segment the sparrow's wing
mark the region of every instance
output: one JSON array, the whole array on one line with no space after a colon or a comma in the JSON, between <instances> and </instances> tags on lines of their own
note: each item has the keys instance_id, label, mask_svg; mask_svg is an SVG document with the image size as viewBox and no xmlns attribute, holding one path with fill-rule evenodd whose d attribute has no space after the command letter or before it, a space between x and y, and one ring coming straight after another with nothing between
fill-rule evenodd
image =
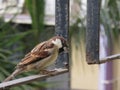
<instances>
[{"instance_id":1,"label":"sparrow's wing","mask_svg":"<svg viewBox=\"0 0 120 90\"><path fill-rule=\"evenodd\" d=\"M47 57L51 55L51 53L46 50L47 48L46 47L47 43L46 45L47 42L44 42L39 44L34 48L33 49L30 53L29 53L25 55L25 56L17 66L19 67L22 66L28 65L34 63Z\"/></svg>"}]
</instances>

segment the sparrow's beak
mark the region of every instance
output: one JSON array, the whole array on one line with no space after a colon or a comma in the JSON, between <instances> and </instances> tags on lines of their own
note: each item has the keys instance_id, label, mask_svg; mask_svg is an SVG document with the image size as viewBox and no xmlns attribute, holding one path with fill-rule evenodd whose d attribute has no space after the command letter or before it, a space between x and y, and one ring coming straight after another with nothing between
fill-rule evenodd
<instances>
[{"instance_id":1,"label":"sparrow's beak","mask_svg":"<svg viewBox=\"0 0 120 90\"><path fill-rule=\"evenodd\" d=\"M69 48L65 47L63 48L65 53L68 53L68 49Z\"/></svg>"}]
</instances>

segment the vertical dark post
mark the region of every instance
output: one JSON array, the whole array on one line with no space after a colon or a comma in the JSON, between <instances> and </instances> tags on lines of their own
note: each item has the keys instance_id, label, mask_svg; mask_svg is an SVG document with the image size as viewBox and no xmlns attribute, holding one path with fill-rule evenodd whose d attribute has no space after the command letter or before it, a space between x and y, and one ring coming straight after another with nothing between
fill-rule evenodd
<instances>
[{"instance_id":1,"label":"vertical dark post","mask_svg":"<svg viewBox=\"0 0 120 90\"><path fill-rule=\"evenodd\" d=\"M61 36L62 36L68 40L68 36L69 22L69 0L56 0L56 4L55 13L56 14L55 17L55 34ZM57 67L59 67L63 66L63 62L69 62L67 61L68 59L68 55L66 54L61 54L56 64L57 64Z\"/></svg>"},{"instance_id":2,"label":"vertical dark post","mask_svg":"<svg viewBox=\"0 0 120 90\"><path fill-rule=\"evenodd\" d=\"M86 59L88 64L98 64L99 62L99 35L100 21L100 1L102 0L87 0L87 23L86 38Z\"/></svg>"}]
</instances>

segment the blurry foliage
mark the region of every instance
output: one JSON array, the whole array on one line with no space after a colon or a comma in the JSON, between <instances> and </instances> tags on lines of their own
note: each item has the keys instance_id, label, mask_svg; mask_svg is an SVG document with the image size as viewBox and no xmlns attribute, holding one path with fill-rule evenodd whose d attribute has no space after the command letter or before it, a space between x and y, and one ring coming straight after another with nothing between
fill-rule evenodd
<instances>
[{"instance_id":1,"label":"blurry foliage","mask_svg":"<svg viewBox=\"0 0 120 90\"><path fill-rule=\"evenodd\" d=\"M86 15L84 15L86 11L82 8L82 0L73 0L73 4L72 7L70 15L71 13L71 18L70 16L71 20L70 31L69 30L70 36L70 37L74 37L74 40L77 42L73 45L76 45L76 47L79 47L81 42L81 41L85 41L85 37L86 27Z\"/></svg>"},{"instance_id":2,"label":"blurry foliage","mask_svg":"<svg viewBox=\"0 0 120 90\"><path fill-rule=\"evenodd\" d=\"M27 28L29 29L21 30L22 29L18 28L19 24L14 24L11 22L13 18L8 22L4 22L3 17L3 16L0 16L0 80L1 82L14 71L16 65L19 60L24 57L25 53L31 50L36 44L40 42L40 36L44 28L43 21L44 23L44 7L45 1L43 0L26 0L26 2L25 2L32 19L32 28ZM44 87L45 85L46 84L39 83L35 82L37 83L34 83L26 85L22 85L18 87L14 87L10 89L12 90L33 90L33 88L38 87ZM19 75L19 77L24 77L22 76L30 75L29 72L24 74ZM15 17L17 14L16 12ZM4 13L2 14L4 15Z\"/></svg>"},{"instance_id":3,"label":"blurry foliage","mask_svg":"<svg viewBox=\"0 0 120 90\"><path fill-rule=\"evenodd\" d=\"M32 19L32 27L34 30L33 34L34 32L34 37L36 41L34 42L35 44L39 43L40 32L41 33L43 31L44 27L43 22L44 24L44 10L45 0L25 0L26 2L25 1L26 4Z\"/></svg>"},{"instance_id":4,"label":"blurry foliage","mask_svg":"<svg viewBox=\"0 0 120 90\"><path fill-rule=\"evenodd\" d=\"M17 29L13 26L15 25L11 25L10 22L1 22L0 27L0 43L1 41L0 46L0 80L1 82L14 71L15 67L17 63L16 63L22 56L22 52L24 52L25 46L25 45L22 40L23 39L29 34L30 34L30 31L22 32L21 32ZM23 88L25 87L20 86L21 88L21 90L25 90ZM15 90L13 87L12 90Z\"/></svg>"},{"instance_id":5,"label":"blurry foliage","mask_svg":"<svg viewBox=\"0 0 120 90\"><path fill-rule=\"evenodd\" d=\"M120 1L118 0L105 0L105 6L104 4L101 8L101 22L104 26L105 30L108 35L112 37L112 40L118 40L118 37L120 33L120 24L119 26L120 22Z\"/></svg>"},{"instance_id":6,"label":"blurry foliage","mask_svg":"<svg viewBox=\"0 0 120 90\"><path fill-rule=\"evenodd\" d=\"M101 5L101 10L100 15L101 13L100 17L101 25L103 25L106 33L108 36L111 43L111 38L113 42L113 40L118 40L118 37L120 33L120 24L119 26L120 22L120 0L102 0ZM81 39L85 41L85 37L86 23L86 14L85 16L81 16L85 13L85 11L82 7L82 0L77 0L77 1L74 0L74 2L77 2L79 5L80 10L79 12L79 17L77 12L76 14L74 11L76 10L70 12L74 12L74 13L71 14L75 14L77 15L76 18L78 18L73 20L75 20L74 23L72 23L70 30L70 35L74 36L75 37L77 42L81 40L78 39ZM73 16L74 19L75 16Z\"/></svg>"}]
</instances>

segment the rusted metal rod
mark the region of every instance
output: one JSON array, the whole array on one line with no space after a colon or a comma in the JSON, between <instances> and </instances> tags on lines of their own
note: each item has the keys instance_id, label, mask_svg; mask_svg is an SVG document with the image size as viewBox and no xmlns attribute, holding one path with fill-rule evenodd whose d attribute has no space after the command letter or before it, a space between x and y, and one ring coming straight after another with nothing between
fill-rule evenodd
<instances>
[{"instance_id":1,"label":"rusted metal rod","mask_svg":"<svg viewBox=\"0 0 120 90\"><path fill-rule=\"evenodd\" d=\"M68 72L68 69L61 69L51 74L41 75L34 75L22 78L13 80L11 81L0 83L0 90L4 90L5 89L13 86L17 86L25 84L30 83L34 81L43 80L44 79L58 75Z\"/></svg>"},{"instance_id":2,"label":"rusted metal rod","mask_svg":"<svg viewBox=\"0 0 120 90\"><path fill-rule=\"evenodd\" d=\"M116 54L114 55L108 56L104 58L100 59L99 65L100 64L102 64L107 62L114 61L118 59L120 59L120 54Z\"/></svg>"},{"instance_id":3,"label":"rusted metal rod","mask_svg":"<svg viewBox=\"0 0 120 90\"><path fill-rule=\"evenodd\" d=\"M88 64L98 64L99 62L99 34L100 20L100 1L102 0L87 0L87 23L86 38L86 60Z\"/></svg>"},{"instance_id":4,"label":"rusted metal rod","mask_svg":"<svg viewBox=\"0 0 120 90\"><path fill-rule=\"evenodd\" d=\"M69 35L68 37L69 31L69 0L56 0L55 7L55 35L57 35L62 36L68 40L69 40ZM68 54L62 53L58 59L56 63L56 67L60 67L64 66L63 62L68 63Z\"/></svg>"}]
</instances>

